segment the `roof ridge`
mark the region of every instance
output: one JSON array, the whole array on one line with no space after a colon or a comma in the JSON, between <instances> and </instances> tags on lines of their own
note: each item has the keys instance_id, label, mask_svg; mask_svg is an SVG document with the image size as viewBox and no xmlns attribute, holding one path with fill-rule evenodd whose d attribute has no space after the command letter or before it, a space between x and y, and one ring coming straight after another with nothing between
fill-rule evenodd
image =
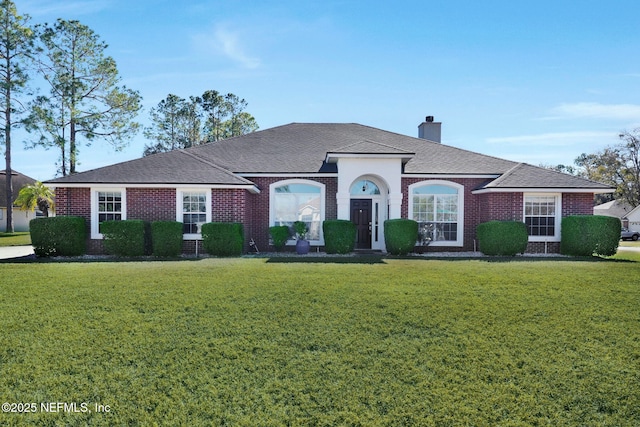
<instances>
[{"instance_id":1,"label":"roof ridge","mask_svg":"<svg viewBox=\"0 0 640 427\"><path fill-rule=\"evenodd\" d=\"M241 180L248 184L254 185L254 183L245 178L238 175L229 170L210 161L204 159L194 154L189 152L185 149L177 149L176 151L186 155L194 159L210 166L228 175Z\"/></svg>"},{"instance_id":2,"label":"roof ridge","mask_svg":"<svg viewBox=\"0 0 640 427\"><path fill-rule=\"evenodd\" d=\"M407 153L414 153L412 152L407 150L399 147L388 144L383 143L369 139L366 138L361 140L338 148L333 151L338 151L343 150L347 148L359 145L364 143L368 143L377 145L383 147Z\"/></svg>"}]
</instances>

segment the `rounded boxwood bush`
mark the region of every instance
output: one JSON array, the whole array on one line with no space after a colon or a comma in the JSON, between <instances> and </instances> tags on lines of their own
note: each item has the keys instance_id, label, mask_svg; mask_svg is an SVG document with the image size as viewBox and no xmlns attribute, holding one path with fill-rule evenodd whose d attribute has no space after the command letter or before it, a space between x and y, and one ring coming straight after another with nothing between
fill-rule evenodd
<instances>
[{"instance_id":1,"label":"rounded boxwood bush","mask_svg":"<svg viewBox=\"0 0 640 427\"><path fill-rule=\"evenodd\" d=\"M325 220L323 223L323 231L325 243L325 251L329 254L346 254L352 252L354 249L357 230L355 224L348 220Z\"/></svg>"},{"instance_id":2,"label":"rounded boxwood bush","mask_svg":"<svg viewBox=\"0 0 640 427\"><path fill-rule=\"evenodd\" d=\"M560 251L562 254L575 256L591 256L595 255L606 256L613 256L617 251L620 239L621 225L619 218L599 215L576 215L574 216L568 216L562 219L561 228L561 240Z\"/></svg>"},{"instance_id":3,"label":"rounded boxwood bush","mask_svg":"<svg viewBox=\"0 0 640 427\"><path fill-rule=\"evenodd\" d=\"M243 225L239 223L212 222L201 225L203 247L207 253L217 256L238 256L242 254L244 243L244 234Z\"/></svg>"},{"instance_id":4,"label":"rounded boxwood bush","mask_svg":"<svg viewBox=\"0 0 640 427\"><path fill-rule=\"evenodd\" d=\"M277 251L283 250L282 249L290 237L290 230L288 226L282 225L284 226L273 226L269 228L269 231L273 244Z\"/></svg>"},{"instance_id":5,"label":"rounded boxwood bush","mask_svg":"<svg viewBox=\"0 0 640 427\"><path fill-rule=\"evenodd\" d=\"M417 241L418 235L418 224L416 221L408 219L392 219L384 221L384 234L387 251L393 255L405 255L413 251Z\"/></svg>"},{"instance_id":6,"label":"rounded boxwood bush","mask_svg":"<svg viewBox=\"0 0 640 427\"><path fill-rule=\"evenodd\" d=\"M183 237L183 223L176 221L155 221L151 223L152 243L152 252L154 256L161 257L176 257L180 255L182 251Z\"/></svg>"},{"instance_id":7,"label":"rounded boxwood bush","mask_svg":"<svg viewBox=\"0 0 640 427\"><path fill-rule=\"evenodd\" d=\"M86 253L86 223L84 217L70 216L58 216L56 217L37 218L30 221L30 232L31 240L35 255L39 257L58 256L78 256Z\"/></svg>"},{"instance_id":8,"label":"rounded boxwood bush","mask_svg":"<svg viewBox=\"0 0 640 427\"><path fill-rule=\"evenodd\" d=\"M517 221L489 221L478 225L476 229L479 245L479 249L484 255L499 256L513 256L519 253L525 253L528 241L528 231L525 223Z\"/></svg>"},{"instance_id":9,"label":"rounded boxwood bush","mask_svg":"<svg viewBox=\"0 0 640 427\"><path fill-rule=\"evenodd\" d=\"M106 252L117 256L126 257L144 256L145 252L146 241L145 224L144 220L113 220L100 223L100 231L104 237L103 244Z\"/></svg>"}]
</instances>

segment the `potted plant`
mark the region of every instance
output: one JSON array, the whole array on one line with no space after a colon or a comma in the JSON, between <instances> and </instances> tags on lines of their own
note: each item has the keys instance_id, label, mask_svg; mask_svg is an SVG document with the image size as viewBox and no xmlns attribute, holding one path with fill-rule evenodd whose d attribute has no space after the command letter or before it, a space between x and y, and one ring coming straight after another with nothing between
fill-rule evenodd
<instances>
[{"instance_id":1,"label":"potted plant","mask_svg":"<svg viewBox=\"0 0 640 427\"><path fill-rule=\"evenodd\" d=\"M297 240L296 245L296 250L297 254L303 255L308 253L310 249L310 242L305 239L308 228L305 222L300 221L296 221L293 225Z\"/></svg>"}]
</instances>

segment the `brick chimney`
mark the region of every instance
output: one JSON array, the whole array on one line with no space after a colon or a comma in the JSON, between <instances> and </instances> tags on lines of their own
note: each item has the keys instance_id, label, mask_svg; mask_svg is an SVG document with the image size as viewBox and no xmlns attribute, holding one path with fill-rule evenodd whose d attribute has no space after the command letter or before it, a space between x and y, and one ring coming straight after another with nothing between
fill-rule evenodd
<instances>
[{"instance_id":1,"label":"brick chimney","mask_svg":"<svg viewBox=\"0 0 640 427\"><path fill-rule=\"evenodd\" d=\"M426 116L425 121L418 126L419 133L418 137L424 139L435 142L441 143L441 122L434 122L434 116Z\"/></svg>"}]
</instances>

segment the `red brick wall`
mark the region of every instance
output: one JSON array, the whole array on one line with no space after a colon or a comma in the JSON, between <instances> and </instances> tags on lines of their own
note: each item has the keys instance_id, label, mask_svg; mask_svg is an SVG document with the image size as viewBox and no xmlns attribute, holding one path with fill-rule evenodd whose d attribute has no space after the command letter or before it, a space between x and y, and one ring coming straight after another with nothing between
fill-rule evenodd
<instances>
[{"instance_id":1,"label":"red brick wall","mask_svg":"<svg viewBox=\"0 0 640 427\"><path fill-rule=\"evenodd\" d=\"M564 193L562 197L562 215L563 217L571 215L593 215L594 199L594 195L590 193Z\"/></svg>"},{"instance_id":2,"label":"red brick wall","mask_svg":"<svg viewBox=\"0 0 640 427\"><path fill-rule=\"evenodd\" d=\"M169 188L126 188L127 214L127 219L136 219L148 221L175 221L176 217L176 190Z\"/></svg>"}]
</instances>

